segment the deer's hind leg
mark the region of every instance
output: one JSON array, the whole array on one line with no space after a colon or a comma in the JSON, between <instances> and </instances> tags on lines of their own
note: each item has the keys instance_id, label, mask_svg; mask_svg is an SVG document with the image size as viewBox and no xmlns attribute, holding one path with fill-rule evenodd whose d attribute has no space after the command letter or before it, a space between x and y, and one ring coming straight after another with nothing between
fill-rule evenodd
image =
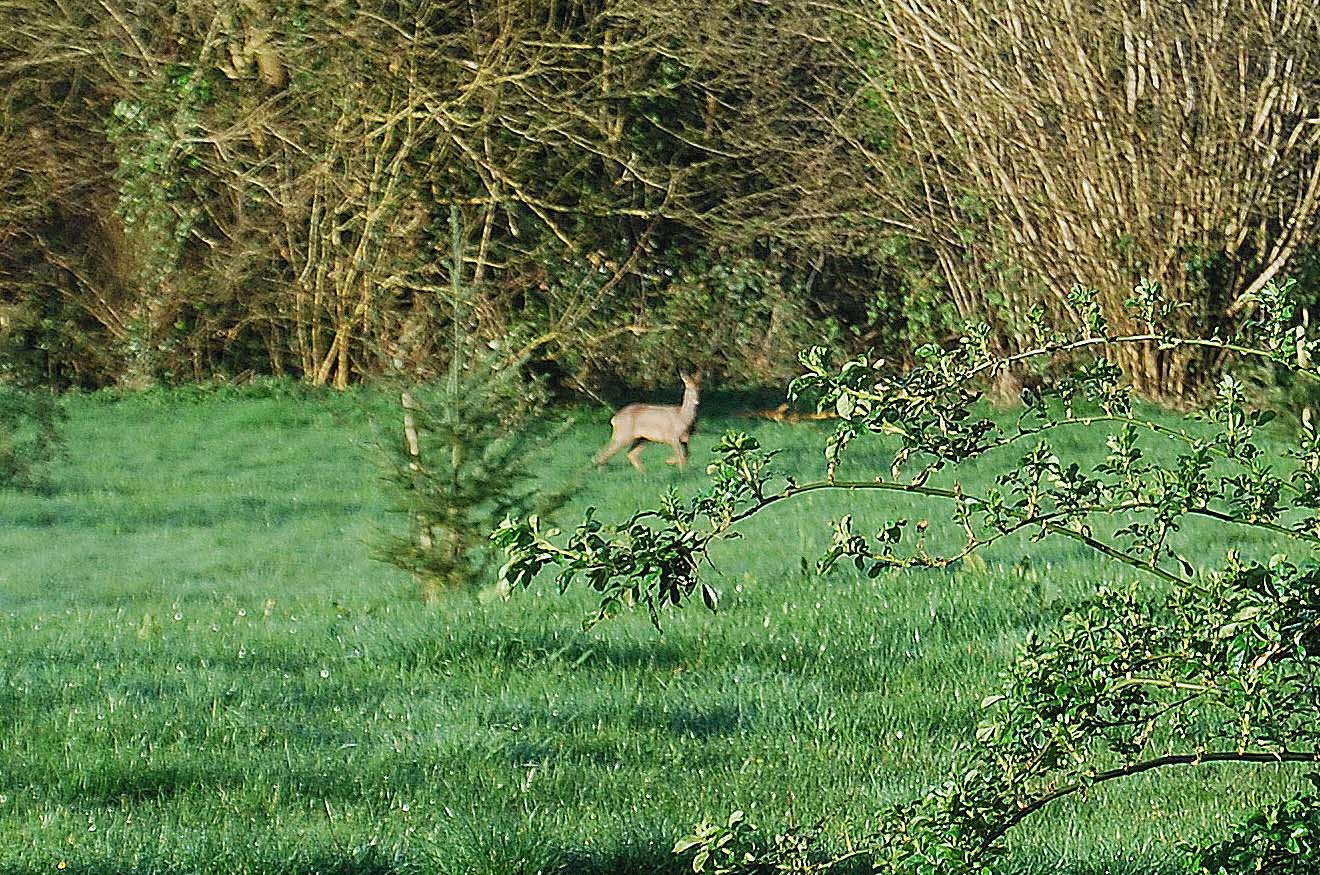
<instances>
[{"instance_id":1,"label":"deer's hind leg","mask_svg":"<svg viewBox=\"0 0 1320 875\"><path fill-rule=\"evenodd\" d=\"M596 455L595 462L597 468L603 468L606 462L627 444L627 439L617 432L612 434L610 442Z\"/></svg>"}]
</instances>

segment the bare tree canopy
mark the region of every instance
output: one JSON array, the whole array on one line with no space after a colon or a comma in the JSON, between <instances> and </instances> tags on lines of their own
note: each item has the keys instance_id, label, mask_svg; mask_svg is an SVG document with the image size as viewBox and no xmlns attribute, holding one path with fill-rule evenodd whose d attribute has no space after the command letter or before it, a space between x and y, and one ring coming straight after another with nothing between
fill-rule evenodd
<instances>
[{"instance_id":1,"label":"bare tree canopy","mask_svg":"<svg viewBox=\"0 0 1320 875\"><path fill-rule=\"evenodd\" d=\"M1138 280L1158 281L1174 303L1178 330L1210 333L1249 314L1253 293L1310 257L1320 190L1317 99L1320 14L1302 0L1122 3L1117 0L902 0L886 3L529 0L309 3L262 0L105 0L91 5L0 0L0 186L0 329L12 363L60 384L194 379L251 369L340 386L396 366L423 374L443 365L446 216L453 205L464 213L468 330L514 361L539 360L578 389L618 381L672 383L676 359L737 383L781 382L804 344L893 349L953 331L962 318L989 322L998 344L1013 348L1037 305L1056 310L1075 281L1096 288L1106 317L1118 326L1134 318L1123 305ZM1144 395L1175 400L1191 395L1218 363L1151 348L1125 364Z\"/></svg>"},{"instance_id":2,"label":"bare tree canopy","mask_svg":"<svg viewBox=\"0 0 1320 875\"><path fill-rule=\"evenodd\" d=\"M1061 311L1068 289L1077 282L1099 289L1105 315L1119 324L1133 321L1122 305L1134 285L1143 279L1159 282L1173 301L1190 305L1176 312L1177 331L1209 332L1230 322L1313 241L1320 192L1320 11L1307 0L1234 0L1072 3L1067 0L895 0L858 15L859 26L884 56L876 64L857 64L889 118L883 141L858 144L871 156L879 199L930 245L961 314L992 318L1007 338L1023 330L1029 308L1039 302ZM1150 349L1126 364L1144 395L1179 399L1204 375L1206 362ZM895 154L910 158L915 177L893 161Z\"/></svg>"}]
</instances>

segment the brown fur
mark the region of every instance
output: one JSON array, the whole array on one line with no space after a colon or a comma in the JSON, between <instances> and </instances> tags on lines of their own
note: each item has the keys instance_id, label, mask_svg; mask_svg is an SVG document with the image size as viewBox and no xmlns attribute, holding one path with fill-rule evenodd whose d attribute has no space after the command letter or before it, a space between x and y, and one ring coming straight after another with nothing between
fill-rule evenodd
<instances>
[{"instance_id":1,"label":"brown fur","mask_svg":"<svg viewBox=\"0 0 1320 875\"><path fill-rule=\"evenodd\" d=\"M686 468L689 439L695 425L699 403L701 376L700 372L692 376L681 374L685 389L682 402L679 406L633 403L620 409L611 420L612 432L611 440L595 458L598 469L624 446L629 446L628 459L637 470L644 471L639 457L648 442L668 444L673 450L673 455L667 462Z\"/></svg>"}]
</instances>

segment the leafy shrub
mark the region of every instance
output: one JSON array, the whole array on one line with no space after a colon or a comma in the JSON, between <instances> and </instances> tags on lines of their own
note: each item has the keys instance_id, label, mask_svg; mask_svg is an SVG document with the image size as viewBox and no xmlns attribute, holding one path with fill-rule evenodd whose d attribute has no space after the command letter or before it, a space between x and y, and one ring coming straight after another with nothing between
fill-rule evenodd
<instances>
[{"instance_id":1,"label":"leafy shrub","mask_svg":"<svg viewBox=\"0 0 1320 875\"><path fill-rule=\"evenodd\" d=\"M541 409L544 397L538 386L521 381L515 369L493 370L481 360L462 370L455 380L402 392L406 429L395 424L382 442L392 459L388 474L395 487L395 509L409 520L406 534L390 537L381 550L381 557L414 575L421 582L425 598L431 599L442 590L474 582L487 567L488 533L505 516L550 508L560 497L542 497L528 464L546 435L529 421L530 414Z\"/></svg>"},{"instance_id":2,"label":"leafy shrub","mask_svg":"<svg viewBox=\"0 0 1320 875\"><path fill-rule=\"evenodd\" d=\"M546 400L541 384L525 379L517 363L493 357L473 341L465 329L469 305L462 280L464 259L461 216L455 208L451 212L450 306L452 321L448 375L442 382L400 390L402 428L388 429L394 437L382 440L397 498L395 509L408 519L407 533L390 539L382 546L379 557L413 574L422 584L423 597L430 600L444 589L474 582L487 565L488 532L498 521L512 514L551 507L566 495L542 497L533 478L529 459L546 436L531 425L530 415L542 409Z\"/></svg>"},{"instance_id":3,"label":"leafy shrub","mask_svg":"<svg viewBox=\"0 0 1320 875\"><path fill-rule=\"evenodd\" d=\"M1320 795L1314 790L1297 798L1286 800L1253 815L1230 838L1204 849L1191 849L1187 856L1188 871L1197 875L1236 875L1240 873L1267 872L1273 875L1313 875L1320 870ZM1320 787L1320 776L1312 773L1309 777L1313 785Z\"/></svg>"},{"instance_id":4,"label":"leafy shrub","mask_svg":"<svg viewBox=\"0 0 1320 875\"><path fill-rule=\"evenodd\" d=\"M582 578L601 594L600 619L634 602L645 605L658 626L664 609L680 606L697 594L713 610L719 595L698 573L712 541L737 536L737 524L773 505L821 490L894 492L946 503L953 548L937 550L926 521L890 520L873 533L859 532L850 515L834 521L832 545L817 565L822 571L845 561L874 578L892 568L945 568L1007 537L1066 537L1154 580L1155 586L1103 588L1052 629L1023 641L997 695L986 698L984 719L942 784L869 820L877 826L859 843L878 872L985 872L1003 852L1004 835L1034 812L1099 784L1144 772L1209 763L1315 762L1320 759L1320 569L1320 434L1308 418L1284 455L1266 453L1258 437L1273 415L1250 407L1242 383L1226 374L1203 411L1181 425L1169 425L1135 407L1123 374L1107 357L1096 357L1042 388L1032 405L1008 422L984 416L980 389L1009 367L1123 348L1196 349L1296 369L1291 284L1269 285L1254 300L1256 314L1235 337L1185 338L1160 328L1173 307L1156 284L1142 283L1127 300L1139 333L1113 334L1092 292L1079 286L1069 294L1071 331L1058 331L1037 310L1025 351L1007 356L993 353L989 327L970 325L956 348L921 347L914 368L900 375L864 356L832 369L820 348L801 356L806 372L789 391L812 396L839 418L825 445L826 476L805 484L775 473L773 453L745 435L725 435L710 466L712 487L684 503L671 495L660 507L611 525L589 517L561 544L552 543L535 519L505 522L493 536L511 557L505 571L509 585L526 587L543 567L560 566L562 586ZM1302 552L1303 560L1252 561L1230 552L1217 569L1201 553L1179 552L1177 532L1190 517L1259 531ZM1237 837L1197 858L1222 867L1304 845L1312 797L1253 819ZM793 868L800 842L780 841L762 853L731 842L753 831L741 821L731 838L709 827L678 844L704 850L716 871ZM1055 435L1106 428L1108 455L1094 466L1068 459ZM873 434L899 442L887 470L854 472L848 450ZM976 495L948 474L972 459L1003 459L996 485ZM1320 380L1320 369L1298 368L1305 379Z\"/></svg>"}]
</instances>

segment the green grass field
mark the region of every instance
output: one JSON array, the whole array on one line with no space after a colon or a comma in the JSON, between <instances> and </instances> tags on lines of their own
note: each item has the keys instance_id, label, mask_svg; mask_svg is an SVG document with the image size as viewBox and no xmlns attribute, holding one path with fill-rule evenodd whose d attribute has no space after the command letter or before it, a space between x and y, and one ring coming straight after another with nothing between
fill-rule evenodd
<instances>
[{"instance_id":1,"label":"green grass field","mask_svg":"<svg viewBox=\"0 0 1320 875\"><path fill-rule=\"evenodd\" d=\"M940 515L939 506L898 508L875 496L819 495L771 510L716 555L711 579L724 593L718 616L696 607L670 615L661 635L639 614L581 631L592 601L584 592L561 596L550 580L506 602L480 598L481 586L423 605L413 582L372 558L372 544L397 525L371 451L370 400L285 390L245 393L75 397L69 400L68 453L45 493L0 493L0 872L177 873L679 873L688 867L668 849L697 822L740 808L766 829L824 818L829 846L841 850L880 805L914 795L942 777L954 745L971 735L980 702L1022 637L1121 572L1070 543L1010 544L952 572L907 572L869 580L844 570L821 578L801 566L823 550L831 516ZM1161 872L1179 840L1223 832L1233 818L1297 785L1296 770L1207 768L1131 779L1043 813L1013 837L1010 864L1017 872ZM653 448L643 477L618 460L598 477L589 460L608 435L607 410L584 411L541 466L548 485L582 479L582 492L559 517L567 524L589 503L607 520L653 502L666 488L700 489L702 464L678 473ZM821 426L773 424L721 414L716 402L693 442L697 462L726 427L750 429L802 478L819 475ZM1210 529L1184 532L1188 547L1214 559L1228 547L1269 549ZM884 454L860 445L849 463L862 474ZM983 463L967 482L985 484L995 463ZM1068 436L1083 453L1097 434Z\"/></svg>"}]
</instances>

